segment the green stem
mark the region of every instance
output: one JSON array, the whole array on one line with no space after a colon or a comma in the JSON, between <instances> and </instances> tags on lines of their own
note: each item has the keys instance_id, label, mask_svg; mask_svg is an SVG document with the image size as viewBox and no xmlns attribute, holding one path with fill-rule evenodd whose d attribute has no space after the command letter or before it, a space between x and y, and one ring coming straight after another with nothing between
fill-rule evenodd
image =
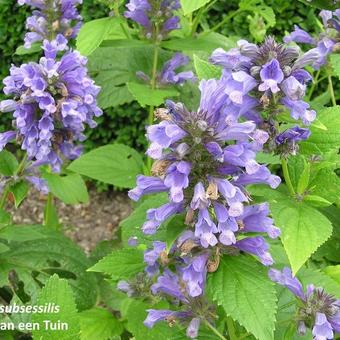
<instances>
[{"instance_id":1,"label":"green stem","mask_svg":"<svg viewBox=\"0 0 340 340\"><path fill-rule=\"evenodd\" d=\"M206 320L205 319L205 323L208 328L216 335L221 339L223 340L227 340L227 338L222 335L219 331Z\"/></svg>"},{"instance_id":2,"label":"green stem","mask_svg":"<svg viewBox=\"0 0 340 340\"><path fill-rule=\"evenodd\" d=\"M321 70L318 70L314 79L313 80L311 88L308 95L308 100L311 100L312 95L315 89L317 84L318 84L318 79L320 75Z\"/></svg>"},{"instance_id":3,"label":"green stem","mask_svg":"<svg viewBox=\"0 0 340 340\"><path fill-rule=\"evenodd\" d=\"M24 171L26 164L28 156L26 152L18 167L15 174L18 175L22 175L20 174Z\"/></svg>"},{"instance_id":4,"label":"green stem","mask_svg":"<svg viewBox=\"0 0 340 340\"><path fill-rule=\"evenodd\" d=\"M44 224L45 226L49 226L51 223L53 204L53 196L51 192L49 192L47 198L46 206L45 209L44 220Z\"/></svg>"},{"instance_id":5,"label":"green stem","mask_svg":"<svg viewBox=\"0 0 340 340\"><path fill-rule=\"evenodd\" d=\"M203 7L201 7L192 24L192 27L190 35L193 36L196 32L197 28L201 18L202 14L205 12L206 8L204 5Z\"/></svg>"},{"instance_id":6,"label":"green stem","mask_svg":"<svg viewBox=\"0 0 340 340\"><path fill-rule=\"evenodd\" d=\"M236 15L241 12L239 8L238 10L235 11L226 16L220 23L214 26L211 30L211 31L215 31L225 24L227 22L230 20Z\"/></svg>"},{"instance_id":7,"label":"green stem","mask_svg":"<svg viewBox=\"0 0 340 340\"><path fill-rule=\"evenodd\" d=\"M334 106L338 105L336 104L336 100L333 86L331 75L329 73L328 77L329 89L331 97L333 107Z\"/></svg>"},{"instance_id":8,"label":"green stem","mask_svg":"<svg viewBox=\"0 0 340 340\"><path fill-rule=\"evenodd\" d=\"M230 340L237 340L238 338L236 334L234 323L235 322L231 319L233 318L227 317L226 320L228 331L228 333Z\"/></svg>"},{"instance_id":9,"label":"green stem","mask_svg":"<svg viewBox=\"0 0 340 340\"><path fill-rule=\"evenodd\" d=\"M293 185L291 181L287 164L287 160L286 159L282 159L281 161L284 178L290 194L294 197L295 195L295 191Z\"/></svg>"}]
</instances>

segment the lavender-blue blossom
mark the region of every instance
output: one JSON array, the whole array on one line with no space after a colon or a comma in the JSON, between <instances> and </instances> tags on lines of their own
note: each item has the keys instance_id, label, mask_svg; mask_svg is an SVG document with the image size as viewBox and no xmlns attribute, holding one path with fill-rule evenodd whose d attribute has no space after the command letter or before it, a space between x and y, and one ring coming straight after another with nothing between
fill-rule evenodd
<instances>
[{"instance_id":1,"label":"lavender-blue blossom","mask_svg":"<svg viewBox=\"0 0 340 340\"><path fill-rule=\"evenodd\" d=\"M297 43L301 43L306 44L314 46L311 51L317 52L319 57L313 62L312 66L318 70L322 66L326 64L327 60L327 56L333 52L339 49L340 45L339 41L340 37L340 10L338 9L334 12L327 10L322 10L319 14L322 20L324 28L322 32L318 36L314 38L307 32L303 30L297 25L294 26L294 31L284 38L285 43L289 43L293 41Z\"/></svg>"},{"instance_id":2,"label":"lavender-blue blossom","mask_svg":"<svg viewBox=\"0 0 340 340\"><path fill-rule=\"evenodd\" d=\"M30 31L25 34L25 47L30 48L34 42L41 42L46 39L52 42L58 34L62 35L66 40L76 37L77 34L82 24L82 18L78 12L76 6L82 3L82 0L54 0L50 1L30 0L18 0L18 5L27 5L34 8L33 15L27 18L26 23L26 28Z\"/></svg>"},{"instance_id":3,"label":"lavender-blue blossom","mask_svg":"<svg viewBox=\"0 0 340 340\"><path fill-rule=\"evenodd\" d=\"M61 58L57 60L57 51L65 48L62 36L60 45L57 39L51 42L44 40L43 47L45 56L40 59L39 63L30 62L17 67L13 65L10 70L10 75L4 79L4 94L13 96L13 100L6 100L1 102L0 106L4 112L13 111L15 131L0 133L0 151L9 142L15 139L21 144L21 148L27 152L29 160L35 161L35 165L49 164L54 171L59 171L64 158L69 159L76 159L81 154L81 146L74 143L85 139L83 132L86 124L92 127L97 126L92 117L103 114L95 102L100 88L88 77L86 67L87 59L75 51L70 51L64 54Z\"/></svg>"},{"instance_id":4,"label":"lavender-blue blossom","mask_svg":"<svg viewBox=\"0 0 340 340\"><path fill-rule=\"evenodd\" d=\"M147 219L142 228L145 233L150 234L155 233L161 224L171 216L182 213L186 214L186 222L193 231L194 238L202 249L202 254L192 259L185 259L181 270L183 277L190 289L193 297L202 293L205 280L206 266L210 253L203 250L217 246L231 246L259 257L260 261L266 265L272 263L266 243L262 238L245 238L239 242L238 236L247 232L265 232L271 237L278 237L279 231L268 216L269 210L267 205L251 206L245 185L255 183L265 183L274 188L280 184L280 177L271 174L265 166L257 163L255 159L257 152L267 140L268 136L265 132L258 130L253 122L249 121L238 123L237 118L226 115L224 108L234 101L239 102L244 98L251 87L247 76L236 74L233 85L227 84L228 79L202 81L200 85L201 93L201 101L197 112L190 112L180 103L167 102L168 109L159 111L157 115L162 121L147 128L147 134L150 144L147 154L156 160L152 168L153 176L138 176L137 187L129 192L130 199L137 200L144 194L168 191L169 202L155 209L148 209ZM155 262L148 262L150 268L154 269Z\"/></svg>"},{"instance_id":5,"label":"lavender-blue blossom","mask_svg":"<svg viewBox=\"0 0 340 340\"><path fill-rule=\"evenodd\" d=\"M142 26L145 37L151 39L161 40L165 38L170 31L180 28L179 21L180 21L179 17L174 15L174 11L180 8L180 4L179 0L130 0L126 5L127 11L125 11L125 17L130 19Z\"/></svg>"},{"instance_id":6,"label":"lavender-blue blossom","mask_svg":"<svg viewBox=\"0 0 340 340\"><path fill-rule=\"evenodd\" d=\"M300 334L305 334L307 327L312 328L313 340L319 340L334 339L334 333L340 333L340 301L333 296L327 293L321 288L315 288L313 284L308 285L305 293L301 283L298 279L292 276L291 270L287 266L281 271L270 268L269 275L272 280L286 287L296 296L299 301L297 314L298 330Z\"/></svg>"}]
</instances>

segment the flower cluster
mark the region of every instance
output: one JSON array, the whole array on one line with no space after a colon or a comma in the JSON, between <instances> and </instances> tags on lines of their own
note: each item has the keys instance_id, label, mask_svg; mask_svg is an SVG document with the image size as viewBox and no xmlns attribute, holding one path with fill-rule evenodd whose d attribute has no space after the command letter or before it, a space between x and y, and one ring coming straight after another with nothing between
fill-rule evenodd
<instances>
[{"instance_id":1,"label":"flower cluster","mask_svg":"<svg viewBox=\"0 0 340 340\"><path fill-rule=\"evenodd\" d=\"M179 24L180 18L174 15L174 11L180 8L180 4L179 0L131 0L126 4L127 10L125 13L125 17L131 19L143 27L143 33L147 39L152 39L163 40L170 31L180 28Z\"/></svg>"},{"instance_id":2,"label":"flower cluster","mask_svg":"<svg viewBox=\"0 0 340 340\"><path fill-rule=\"evenodd\" d=\"M265 265L271 265L273 261L268 250L269 246L262 236L256 236L246 233L265 233L271 238L277 238L280 233L269 216L268 203L250 205L250 197L245 187L249 184L263 183L275 188L280 184L280 178L270 173L266 166L258 164L255 159L256 155L268 138L268 134L256 128L256 124L252 121L238 122L237 117L226 114L229 106L245 98L250 87L248 75L241 71L235 77L233 84L237 90L233 91L229 85L230 79L223 78L219 80L212 79L200 82L201 98L197 112L191 112L181 103L167 102L167 109L159 109L155 115L161 122L147 127L147 136L150 142L147 154L155 160L151 170L153 176L137 176L137 187L129 191L130 198L136 201L146 194L168 192L168 203L147 211L147 220L141 229L147 234L154 234L163 222L175 215L181 215L187 228L177 239L171 249L167 250L164 242L155 241L153 249L145 251L144 259L147 265L146 272L151 277L163 272L166 277L170 275L167 268L176 268L176 280L181 283L181 299L177 290L167 291L165 287L161 290L181 300L191 298L200 299L204 293L207 272L214 272L218 267L221 256L225 254L236 255L243 251L256 257ZM169 316L181 319L179 315L168 312L151 310L146 323L150 325ZM199 323L196 312L184 317L192 319L187 332L196 334L194 325L198 327ZM164 286L171 288L170 284Z\"/></svg>"},{"instance_id":3,"label":"flower cluster","mask_svg":"<svg viewBox=\"0 0 340 340\"><path fill-rule=\"evenodd\" d=\"M335 10L334 12L326 10L322 10L320 13L324 27L324 31L320 33L318 37L314 38L307 32L301 29L301 28L295 24L294 31L284 38L285 43L294 42L306 44L316 46L310 51L314 51L318 53L319 57L313 62L312 66L316 69L318 69L327 62L327 56L334 51L339 50L340 46L340 9Z\"/></svg>"},{"instance_id":4,"label":"flower cluster","mask_svg":"<svg viewBox=\"0 0 340 340\"><path fill-rule=\"evenodd\" d=\"M311 284L307 286L306 294L304 291L302 284L297 278L293 277L290 269L286 267L281 271L274 269L270 269L269 275L272 280L288 288L296 297L299 301L298 305L299 305L297 313L298 331L300 335L305 335L307 327L312 328L313 338L316 340L334 339L334 332L340 333L340 300L338 300L333 296L327 293L321 288L316 288Z\"/></svg>"},{"instance_id":5,"label":"flower cluster","mask_svg":"<svg viewBox=\"0 0 340 340\"><path fill-rule=\"evenodd\" d=\"M74 144L74 142L84 140L83 131L86 123L91 127L97 126L92 117L101 115L101 110L97 107L96 99L99 89L87 75L86 63L87 59L83 57L76 51L70 51L64 54L59 61L57 57L57 52L66 48L67 40L60 34L57 39L51 42L43 41L43 47L45 56L40 59L39 63L30 62L19 67L11 66L10 75L4 79L4 94L13 96L13 99L5 100L0 103L0 111L5 112L13 112L15 130L6 132L0 134L0 151L9 142L15 139L21 143L21 148L27 151L29 160L35 160L37 164L49 164L54 171L59 171L62 163L62 158L71 159L78 157L81 151L81 147Z\"/></svg>"},{"instance_id":6,"label":"flower cluster","mask_svg":"<svg viewBox=\"0 0 340 340\"><path fill-rule=\"evenodd\" d=\"M162 70L157 74L156 79L157 86L161 87L169 84L176 85L183 85L187 81L195 81L196 77L192 71L183 71L176 74L176 69L177 69L188 64L189 58L181 53L176 53L173 57L164 64ZM143 72L139 70L136 75L141 79L149 83L151 82L150 77Z\"/></svg>"},{"instance_id":7,"label":"flower cluster","mask_svg":"<svg viewBox=\"0 0 340 340\"><path fill-rule=\"evenodd\" d=\"M314 63L319 57L318 51L312 50L300 56L297 48L277 43L272 37L268 37L262 45L256 45L241 39L238 43L238 48L234 48L226 52L220 48L215 50L209 59L212 63L223 67L223 77L229 79L228 86L235 101L242 104L241 109L237 110L233 107L227 107L231 114L237 112L239 116L254 119L260 128L268 132L270 137L265 149L276 150L278 143L282 146L283 142L287 143L288 149L295 140L290 129L285 134L285 138L277 138L280 133L281 114L284 108L289 111L292 118L296 120L301 120L303 124L308 125L315 119L316 115L315 111L310 109L309 104L303 101L306 89L306 84L313 78L304 68L305 66ZM247 74L249 80L245 83L251 85L249 96L242 99L240 90L231 84L240 72ZM301 141L309 136L307 132L299 134Z\"/></svg>"},{"instance_id":8,"label":"flower cluster","mask_svg":"<svg viewBox=\"0 0 340 340\"><path fill-rule=\"evenodd\" d=\"M52 0L48 1L34 0L18 0L19 5L28 5L34 8L33 15L27 18L26 27L29 31L25 36L25 43L24 45L27 49L31 47L33 43L42 41L46 39L50 41L54 40L57 35L60 34L67 39L74 38L77 34L82 24L82 19L76 8L77 5L82 3L82 0Z\"/></svg>"}]
</instances>

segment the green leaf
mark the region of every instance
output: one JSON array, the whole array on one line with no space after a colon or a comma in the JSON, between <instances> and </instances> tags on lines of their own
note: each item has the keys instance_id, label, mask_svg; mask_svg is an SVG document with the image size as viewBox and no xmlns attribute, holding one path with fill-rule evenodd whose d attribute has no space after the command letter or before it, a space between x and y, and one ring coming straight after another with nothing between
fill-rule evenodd
<instances>
[{"instance_id":1,"label":"green leaf","mask_svg":"<svg viewBox=\"0 0 340 340\"><path fill-rule=\"evenodd\" d=\"M176 215L168 221L166 222L164 227L166 231L166 238L167 252L169 252L173 244L181 233L185 230L187 226L185 224L185 218L183 214L179 215Z\"/></svg>"},{"instance_id":2,"label":"green leaf","mask_svg":"<svg viewBox=\"0 0 340 340\"><path fill-rule=\"evenodd\" d=\"M333 10L337 9L337 1L329 0L298 0L300 1L307 5L315 7L320 9L324 9Z\"/></svg>"},{"instance_id":3,"label":"green leaf","mask_svg":"<svg viewBox=\"0 0 340 340\"><path fill-rule=\"evenodd\" d=\"M10 187L10 191L13 195L14 197L15 207L18 208L19 206L26 197L28 193L29 189L29 185L24 181L21 181L17 182Z\"/></svg>"},{"instance_id":4,"label":"green leaf","mask_svg":"<svg viewBox=\"0 0 340 340\"><path fill-rule=\"evenodd\" d=\"M147 235L142 232L141 228L146 219L147 210L152 208L156 208L167 202L167 198L166 194L162 193L161 194L153 195L146 198L144 200L132 213L130 216L125 219L120 223L120 227L122 231L122 239L124 244L127 245L129 237L137 237L139 243L142 244L150 245L156 236L158 240L165 241L166 237L163 229L161 228L157 230L157 235Z\"/></svg>"},{"instance_id":5,"label":"green leaf","mask_svg":"<svg viewBox=\"0 0 340 340\"><path fill-rule=\"evenodd\" d=\"M324 272L331 278L339 284L339 288L337 293L336 293L337 295L340 290L340 265L337 265L333 266L329 266L323 269L323 273Z\"/></svg>"},{"instance_id":6,"label":"green leaf","mask_svg":"<svg viewBox=\"0 0 340 340\"><path fill-rule=\"evenodd\" d=\"M340 79L340 54L339 54L334 53L330 55L330 59L334 74L335 75Z\"/></svg>"},{"instance_id":7,"label":"green leaf","mask_svg":"<svg viewBox=\"0 0 340 340\"><path fill-rule=\"evenodd\" d=\"M235 46L235 42L231 39L224 36L218 33L212 32L204 33L200 34L196 37L189 37L178 39L173 39L161 42L161 46L168 49L176 51L180 50L181 51L204 51L210 53L215 49L220 47L227 50Z\"/></svg>"},{"instance_id":8,"label":"green leaf","mask_svg":"<svg viewBox=\"0 0 340 340\"><path fill-rule=\"evenodd\" d=\"M206 4L210 2L212 0L194 0L196 1L188 0L180 0L184 15L186 15L193 12L198 9L202 7Z\"/></svg>"},{"instance_id":9,"label":"green leaf","mask_svg":"<svg viewBox=\"0 0 340 340\"><path fill-rule=\"evenodd\" d=\"M299 178L297 186L297 191L299 194L303 194L307 188L309 183L310 173L310 163L308 163L304 158L304 165L303 170Z\"/></svg>"},{"instance_id":10,"label":"green leaf","mask_svg":"<svg viewBox=\"0 0 340 340\"><path fill-rule=\"evenodd\" d=\"M255 13L262 17L266 22L266 26L273 27L274 27L276 22L275 18L275 14L272 8L264 4L262 0L241 0L239 4L239 8L242 10L249 11L253 13Z\"/></svg>"},{"instance_id":11,"label":"green leaf","mask_svg":"<svg viewBox=\"0 0 340 340\"><path fill-rule=\"evenodd\" d=\"M316 127L312 124L311 129L311 135L308 140L300 143L300 153L309 155L314 154L322 154L333 149L337 149L340 144L340 106L336 106L334 107L326 108L318 113L318 119L327 129L327 131L320 129Z\"/></svg>"},{"instance_id":12,"label":"green leaf","mask_svg":"<svg viewBox=\"0 0 340 340\"><path fill-rule=\"evenodd\" d=\"M107 17L108 18L103 18L90 21L85 23L81 28L77 37L76 44L77 49L81 54L86 56L90 55L93 51L99 47L101 43L106 37L110 31L112 26L114 25L115 29L118 30L120 29L119 23L119 19L115 18ZM124 33L122 37L124 39Z\"/></svg>"},{"instance_id":13,"label":"green leaf","mask_svg":"<svg viewBox=\"0 0 340 340\"><path fill-rule=\"evenodd\" d=\"M125 145L119 144L113 144L97 148L83 155L74 161L69 165L68 169L72 171L80 174L100 181L109 184L125 188L133 188L136 182L136 176L142 172L143 166L143 162L141 156L133 149Z\"/></svg>"},{"instance_id":14,"label":"green leaf","mask_svg":"<svg viewBox=\"0 0 340 340\"><path fill-rule=\"evenodd\" d=\"M336 296L338 296L340 289L340 284L336 278L336 272L332 273L335 273L335 277L333 277L327 273L327 268L330 268L330 272L337 268L331 268L338 266L330 266L325 268L321 272L321 270L307 268L303 268L299 271L297 275L301 282L302 282L305 288L307 285L312 283L316 287L324 287L325 291Z\"/></svg>"},{"instance_id":15,"label":"green leaf","mask_svg":"<svg viewBox=\"0 0 340 340\"><path fill-rule=\"evenodd\" d=\"M15 172L18 167L18 162L14 155L6 150L4 150L0 152L0 174L1 174L5 176L10 176L14 175Z\"/></svg>"},{"instance_id":16,"label":"green leaf","mask_svg":"<svg viewBox=\"0 0 340 340\"><path fill-rule=\"evenodd\" d=\"M24 55L37 53L41 51L41 43L36 43L32 44L31 48L26 49L23 45L18 47L15 52L16 55Z\"/></svg>"},{"instance_id":17,"label":"green leaf","mask_svg":"<svg viewBox=\"0 0 340 340\"><path fill-rule=\"evenodd\" d=\"M70 204L87 203L89 198L86 185L82 177L78 174L72 174L64 176L57 175L57 174L46 173L42 176L48 183L48 187L52 193L66 204Z\"/></svg>"},{"instance_id":18,"label":"green leaf","mask_svg":"<svg viewBox=\"0 0 340 340\"><path fill-rule=\"evenodd\" d=\"M258 152L256 156L256 161L262 164L281 164L280 157L277 155L262 152Z\"/></svg>"},{"instance_id":19,"label":"green leaf","mask_svg":"<svg viewBox=\"0 0 340 340\"><path fill-rule=\"evenodd\" d=\"M199 79L208 79L215 78L219 79L221 75L221 68L218 67L202 59L201 59L196 55L194 55L194 63L195 69Z\"/></svg>"},{"instance_id":20,"label":"green leaf","mask_svg":"<svg viewBox=\"0 0 340 340\"><path fill-rule=\"evenodd\" d=\"M37 300L37 304L42 305L55 303L54 304L60 306L60 311L57 313L36 313L32 314L32 321L40 324L40 330L33 330L33 339L70 340L74 340L79 339L80 326L79 325L79 319L72 291L66 279L60 279L57 275L53 275L49 279L39 295ZM59 323L68 327L61 330L57 330L49 329L50 326L46 325L48 323L51 325Z\"/></svg>"},{"instance_id":21,"label":"green leaf","mask_svg":"<svg viewBox=\"0 0 340 340\"><path fill-rule=\"evenodd\" d=\"M304 201L308 202L312 205L318 207L325 207L331 205L332 203L322 197L315 195L308 195L304 197Z\"/></svg>"},{"instance_id":22,"label":"green leaf","mask_svg":"<svg viewBox=\"0 0 340 340\"><path fill-rule=\"evenodd\" d=\"M23 288L26 294L30 296L32 302L35 302L42 286L51 275L57 273L60 277L67 278L73 290L79 310L87 309L92 307L96 301L97 295L97 286L95 274L86 272L91 264L82 250L70 240L64 236L59 232L40 226L10 226L0 230L0 237L11 241L8 245L11 249L4 253L0 254L0 286L9 285L8 279L8 273L14 271L24 284Z\"/></svg>"},{"instance_id":23,"label":"green leaf","mask_svg":"<svg viewBox=\"0 0 340 340\"><path fill-rule=\"evenodd\" d=\"M276 296L275 287L268 277L266 268L249 256L224 256L221 260L218 271L208 277L208 290L216 303L222 306L227 314L242 325L258 339L262 340L273 339L273 334L275 326L276 302Z\"/></svg>"},{"instance_id":24,"label":"green leaf","mask_svg":"<svg viewBox=\"0 0 340 340\"><path fill-rule=\"evenodd\" d=\"M2 228L4 226L8 225L11 221L11 215L9 213L2 209L0 209L0 228ZM1 235L1 230L0 233Z\"/></svg>"},{"instance_id":25,"label":"green leaf","mask_svg":"<svg viewBox=\"0 0 340 340\"><path fill-rule=\"evenodd\" d=\"M126 85L129 82L137 81L136 72L142 70L149 76L152 72L152 66L153 46L148 43L143 42L139 40L113 40L111 41L104 41L101 46L107 45L107 47L99 47L89 56L88 69L95 81L101 88L98 98L98 103L103 109L120 105L131 102L134 98L130 93ZM163 65L166 60L171 58L171 53L165 51L161 49L159 51L159 65Z\"/></svg>"},{"instance_id":26,"label":"green leaf","mask_svg":"<svg viewBox=\"0 0 340 340\"><path fill-rule=\"evenodd\" d=\"M271 201L271 210L275 223L281 230L282 234L281 239L288 256L294 275L300 268L317 249L321 245L332 235L332 226L330 222L322 213L303 202L299 202L288 199L283 194L282 197L278 202Z\"/></svg>"},{"instance_id":27,"label":"green leaf","mask_svg":"<svg viewBox=\"0 0 340 340\"><path fill-rule=\"evenodd\" d=\"M102 308L92 308L94 309L86 310L79 314L80 320L81 335L80 340L86 340L95 339L106 340L113 336L117 336L121 334L124 328L122 324L115 318L115 316L108 311Z\"/></svg>"},{"instance_id":28,"label":"green leaf","mask_svg":"<svg viewBox=\"0 0 340 340\"><path fill-rule=\"evenodd\" d=\"M111 254L105 257L88 270L95 272L102 272L109 275L116 279L128 278L140 272L144 271L145 265L143 258L143 251L137 248L114 250Z\"/></svg>"},{"instance_id":29,"label":"green leaf","mask_svg":"<svg viewBox=\"0 0 340 340\"><path fill-rule=\"evenodd\" d=\"M178 96L179 94L177 90L173 89L151 89L148 85L144 84L134 83L131 82L127 84L128 89L132 95L138 102L142 107L149 106L159 106L164 103L165 99Z\"/></svg>"}]
</instances>

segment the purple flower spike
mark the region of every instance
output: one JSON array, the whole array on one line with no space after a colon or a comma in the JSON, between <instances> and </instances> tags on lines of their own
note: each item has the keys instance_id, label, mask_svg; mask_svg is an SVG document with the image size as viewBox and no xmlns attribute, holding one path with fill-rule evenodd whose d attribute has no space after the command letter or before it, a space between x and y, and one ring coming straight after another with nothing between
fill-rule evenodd
<instances>
[{"instance_id":1,"label":"purple flower spike","mask_svg":"<svg viewBox=\"0 0 340 340\"><path fill-rule=\"evenodd\" d=\"M45 38L53 43L54 39L61 41L62 39L65 44L64 50L66 48L67 40L76 37L82 24L82 18L78 12L76 6L82 2L81 0L68 0L60 1L56 0L48 1L22 0L18 0L19 5L22 5L26 4L34 9L33 15L26 20L26 27L30 32L26 33L25 38L25 48L30 48L33 43L43 41Z\"/></svg>"},{"instance_id":2,"label":"purple flower spike","mask_svg":"<svg viewBox=\"0 0 340 340\"><path fill-rule=\"evenodd\" d=\"M259 85L259 90L262 91L266 91L270 89L272 93L276 93L280 91L280 89L278 86L283 80L284 79L284 75L280 67L279 63L276 59L272 59L271 61L264 65L260 73L261 79L263 83Z\"/></svg>"}]
</instances>

